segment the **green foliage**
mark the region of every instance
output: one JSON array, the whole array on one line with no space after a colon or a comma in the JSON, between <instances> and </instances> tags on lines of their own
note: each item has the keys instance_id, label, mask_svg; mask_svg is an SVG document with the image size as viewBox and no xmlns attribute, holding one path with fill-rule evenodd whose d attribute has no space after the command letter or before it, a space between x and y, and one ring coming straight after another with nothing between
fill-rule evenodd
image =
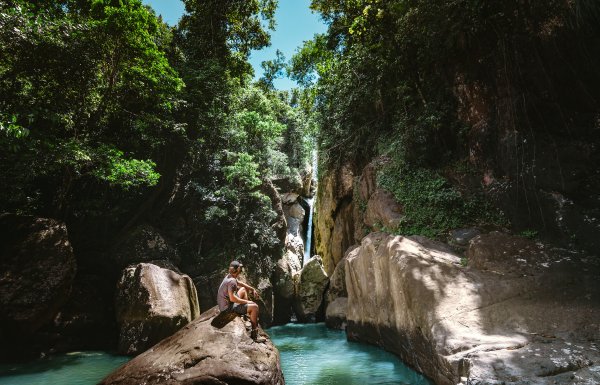
<instances>
[{"instance_id":1,"label":"green foliage","mask_svg":"<svg viewBox=\"0 0 600 385\"><path fill-rule=\"evenodd\" d=\"M246 153L240 153L235 156L236 160L232 165L223 167L223 169L227 182L235 184L239 188L245 190L252 190L260 185L261 182L259 178L258 164L253 161L253 157Z\"/></svg>"},{"instance_id":2,"label":"green foliage","mask_svg":"<svg viewBox=\"0 0 600 385\"><path fill-rule=\"evenodd\" d=\"M405 235L419 234L434 237L441 235L447 229L460 227L464 219L463 205L460 194L448 184L445 179L434 173L425 169L396 168L388 167L381 171L377 182L384 188L390 191L403 208L405 218L396 231Z\"/></svg>"},{"instance_id":3,"label":"green foliage","mask_svg":"<svg viewBox=\"0 0 600 385\"><path fill-rule=\"evenodd\" d=\"M259 80L259 84L266 90L274 90L274 80L283 76L284 74L284 69L286 68L285 57L280 50L276 50L276 55L275 59L271 60L264 61L260 64L264 72L262 77Z\"/></svg>"},{"instance_id":4,"label":"green foliage","mask_svg":"<svg viewBox=\"0 0 600 385\"><path fill-rule=\"evenodd\" d=\"M104 158L104 162L93 174L100 179L115 185L121 186L126 189L143 186L153 186L157 184L161 175L155 171L156 164L150 160L124 159L123 152L114 148L105 147L101 149L101 157Z\"/></svg>"},{"instance_id":5,"label":"green foliage","mask_svg":"<svg viewBox=\"0 0 600 385\"><path fill-rule=\"evenodd\" d=\"M49 2L45 4L27 1L17 1L0 4L0 90L0 120L3 134L0 143L2 147L0 180L4 186L14 186L18 193L9 188L2 191L2 210L24 206L60 215L69 211L71 191L93 185L128 190L134 187L155 185L158 180L156 156L168 142L179 136L171 115L183 84L167 60L165 49L170 40L166 29L140 0L124 0L120 1L96 0L89 2Z\"/></svg>"},{"instance_id":6,"label":"green foliage","mask_svg":"<svg viewBox=\"0 0 600 385\"><path fill-rule=\"evenodd\" d=\"M397 229L387 229L402 235L422 235L430 237L442 237L448 230L476 224L484 224L489 223L500 224L503 220L502 215L482 198L475 196L464 196L454 187L450 185L444 177L429 169L417 168L400 163L392 163L382 168L378 174L378 184L382 187L391 192L403 208L404 218Z\"/></svg>"},{"instance_id":7,"label":"green foliage","mask_svg":"<svg viewBox=\"0 0 600 385\"><path fill-rule=\"evenodd\" d=\"M2 117L0 114L0 146L7 149L8 151L15 152L19 151L24 139L29 136L29 130L17 124L17 118L14 114L10 118Z\"/></svg>"},{"instance_id":8,"label":"green foliage","mask_svg":"<svg viewBox=\"0 0 600 385\"><path fill-rule=\"evenodd\" d=\"M536 239L538 236L538 231L534 230L527 229L522 231L518 234L521 236L530 239Z\"/></svg>"}]
</instances>

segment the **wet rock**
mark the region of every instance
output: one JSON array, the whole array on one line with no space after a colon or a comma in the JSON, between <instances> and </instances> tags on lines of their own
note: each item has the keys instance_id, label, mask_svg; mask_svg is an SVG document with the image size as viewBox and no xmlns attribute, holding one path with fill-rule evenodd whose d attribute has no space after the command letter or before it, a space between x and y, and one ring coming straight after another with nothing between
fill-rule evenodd
<instances>
[{"instance_id":1,"label":"wet rock","mask_svg":"<svg viewBox=\"0 0 600 385\"><path fill-rule=\"evenodd\" d=\"M268 338L262 343L256 343L250 337L241 318L237 318L221 329L216 329L209 324L212 319L218 312L218 308L214 307L186 326L178 332L132 360L111 374L99 384L104 385L134 385L143 384L150 385L159 384L163 385L190 384L202 385L229 384L285 385L280 365L279 353L266 334L261 331L262 336Z\"/></svg>"},{"instance_id":2,"label":"wet rock","mask_svg":"<svg viewBox=\"0 0 600 385\"><path fill-rule=\"evenodd\" d=\"M151 264L142 263L124 270L118 284L116 303L117 320L120 330L118 349L121 354L139 354L163 339L171 335L199 316L199 307L196 289L192 281L188 276Z\"/></svg>"},{"instance_id":3,"label":"wet rock","mask_svg":"<svg viewBox=\"0 0 600 385\"><path fill-rule=\"evenodd\" d=\"M334 329L339 329L344 330L346 327L347 313L348 297L337 297L333 302L329 303L326 309L325 320L327 327Z\"/></svg>"},{"instance_id":4,"label":"wet rock","mask_svg":"<svg viewBox=\"0 0 600 385\"><path fill-rule=\"evenodd\" d=\"M599 373L594 371L592 363L598 362L600 355L596 343L600 336L600 287L597 283L600 267L596 259L585 255L566 254L558 250L546 250L549 257L548 266L536 265L525 275L483 270L461 266L459 257L438 247L429 248L429 243L383 233L372 233L363 239L361 246L348 254L346 265L346 284L348 292L347 329L348 338L381 346L431 378L439 385L451 385L468 380L472 384L539 384L564 383L567 372L575 383L594 383L600 381ZM492 261L505 255L489 248L490 257L481 255L481 260ZM509 235L506 250L514 246ZM504 236L494 234L496 241Z\"/></svg>"},{"instance_id":5,"label":"wet rock","mask_svg":"<svg viewBox=\"0 0 600 385\"><path fill-rule=\"evenodd\" d=\"M267 250L268 253L272 255L279 255L285 244L285 240L287 232L287 224L284 211L283 213L283 204L280 195L272 182L268 178L262 182L261 191L270 199L274 212L277 214L270 224L271 228L274 230L279 242L272 247L271 250Z\"/></svg>"},{"instance_id":6,"label":"wet rock","mask_svg":"<svg viewBox=\"0 0 600 385\"><path fill-rule=\"evenodd\" d=\"M60 308L68 300L76 272L76 263L65 224L52 219L30 217L5 214L0 217L0 310L0 348L2 355L9 354L5 349L16 350L14 338L20 339L19 346L29 336L53 320Z\"/></svg>"},{"instance_id":7,"label":"wet rock","mask_svg":"<svg viewBox=\"0 0 600 385\"><path fill-rule=\"evenodd\" d=\"M294 302L294 309L299 320L303 322L314 321L323 315L318 313L322 307L325 290L329 281L328 277L324 269L321 256L313 256L300 271L296 286L296 296Z\"/></svg>"}]
</instances>

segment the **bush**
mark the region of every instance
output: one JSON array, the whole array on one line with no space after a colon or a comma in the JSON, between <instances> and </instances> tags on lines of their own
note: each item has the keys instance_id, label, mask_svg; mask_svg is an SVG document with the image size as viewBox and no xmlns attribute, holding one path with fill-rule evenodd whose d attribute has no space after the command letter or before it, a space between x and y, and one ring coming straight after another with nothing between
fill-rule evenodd
<instances>
[{"instance_id":1,"label":"bush","mask_svg":"<svg viewBox=\"0 0 600 385\"><path fill-rule=\"evenodd\" d=\"M464 196L442 176L435 171L422 168L415 168L394 162L383 167L378 174L378 184L392 193L396 200L404 207L404 219L396 229L386 229L392 232L404 235L422 235L435 238L443 236L448 230L472 225L489 223L502 224L504 219L501 213L493 207L481 196Z\"/></svg>"}]
</instances>

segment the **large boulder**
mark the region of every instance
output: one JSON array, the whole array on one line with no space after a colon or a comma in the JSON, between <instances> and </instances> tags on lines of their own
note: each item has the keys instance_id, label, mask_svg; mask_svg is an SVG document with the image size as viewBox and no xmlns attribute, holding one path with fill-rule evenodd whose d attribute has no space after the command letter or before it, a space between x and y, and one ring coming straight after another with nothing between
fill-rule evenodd
<instances>
[{"instance_id":1,"label":"large boulder","mask_svg":"<svg viewBox=\"0 0 600 385\"><path fill-rule=\"evenodd\" d=\"M301 258L304 254L303 227L302 225L304 221L305 211L299 201L299 195L294 193L287 193L282 196L283 210L286 219L287 227L287 233L285 243L286 250L291 250Z\"/></svg>"},{"instance_id":2,"label":"large boulder","mask_svg":"<svg viewBox=\"0 0 600 385\"><path fill-rule=\"evenodd\" d=\"M162 260L174 263L178 263L180 259L177 250L169 245L168 243L157 229L147 224L143 224L135 228L124 235L114 248L111 253L112 258L119 267L125 267L128 265L143 262L148 262Z\"/></svg>"},{"instance_id":3,"label":"large boulder","mask_svg":"<svg viewBox=\"0 0 600 385\"><path fill-rule=\"evenodd\" d=\"M274 314L274 293L273 286L270 279L263 277L256 280L252 280L252 282L258 282L255 287L260 293L260 298L250 298L253 300L259 305L259 322L262 327L267 328L273 324Z\"/></svg>"},{"instance_id":4,"label":"large boulder","mask_svg":"<svg viewBox=\"0 0 600 385\"><path fill-rule=\"evenodd\" d=\"M324 268L322 260L320 256L313 256L301 270L296 283L296 296L294 302L294 309L299 320L303 322L317 320L321 318L322 307L325 293L329 280Z\"/></svg>"},{"instance_id":5,"label":"large boulder","mask_svg":"<svg viewBox=\"0 0 600 385\"><path fill-rule=\"evenodd\" d=\"M123 354L139 354L163 339L171 335L196 318L200 314L196 289L190 277L152 264L142 263L135 266L126 268L123 272L118 284L118 290L116 300L116 308L117 320L120 330L118 351Z\"/></svg>"},{"instance_id":6,"label":"large boulder","mask_svg":"<svg viewBox=\"0 0 600 385\"><path fill-rule=\"evenodd\" d=\"M313 184L313 175L314 177L313 169L311 165L307 165L303 171L301 175L302 179L302 188L301 195L305 197L312 197L315 190L315 186Z\"/></svg>"},{"instance_id":7,"label":"large boulder","mask_svg":"<svg viewBox=\"0 0 600 385\"><path fill-rule=\"evenodd\" d=\"M326 326L332 329L339 329L344 330L346 327L347 315L348 297L338 297L330 303L328 303L325 314L325 322Z\"/></svg>"},{"instance_id":8,"label":"large boulder","mask_svg":"<svg viewBox=\"0 0 600 385\"><path fill-rule=\"evenodd\" d=\"M561 255L559 251L546 250L553 257L537 263L536 268L530 267L527 274L508 274L502 271L484 271L462 265L459 257L431 243L380 233L371 233L363 239L361 246L348 254L346 265L346 285L348 292L347 317L347 338L379 345L396 354L409 365L430 377L439 385L453 385L467 379L472 384L501 384L600 383L600 370L596 363L600 358L596 343L600 337L600 287L597 283L600 270L596 259L574 254ZM509 254L509 247L502 252L502 258L518 266L520 260L533 261L517 248L518 254Z\"/></svg>"},{"instance_id":9,"label":"large boulder","mask_svg":"<svg viewBox=\"0 0 600 385\"><path fill-rule=\"evenodd\" d=\"M346 325L347 292L345 280L345 268L346 258L348 254L358 247L358 245L354 245L347 250L346 255L336 266L333 273L330 278L328 287L326 293L326 301L325 322L328 327L336 329L344 329Z\"/></svg>"},{"instance_id":10,"label":"large boulder","mask_svg":"<svg viewBox=\"0 0 600 385\"><path fill-rule=\"evenodd\" d=\"M345 277L345 267L346 259L347 255L358 247L358 245L354 245L347 250L346 255L336 266L332 275L331 275L326 297L328 304L334 301L339 297L348 297L346 286Z\"/></svg>"},{"instance_id":11,"label":"large boulder","mask_svg":"<svg viewBox=\"0 0 600 385\"><path fill-rule=\"evenodd\" d=\"M365 225L372 229L380 230L384 228L390 229L394 229L398 227L403 217L402 213L403 211L401 206L396 201L392 193L383 189L377 188L375 192L369 197L363 219Z\"/></svg>"},{"instance_id":12,"label":"large boulder","mask_svg":"<svg viewBox=\"0 0 600 385\"><path fill-rule=\"evenodd\" d=\"M68 300L76 272L76 262L68 236L65 224L52 219L30 217L5 214L0 217L0 310L0 346L14 350L24 343L27 337L53 320L60 308Z\"/></svg>"},{"instance_id":13,"label":"large boulder","mask_svg":"<svg viewBox=\"0 0 600 385\"><path fill-rule=\"evenodd\" d=\"M292 308L295 291L294 281L301 268L301 263L298 255L290 250L286 250L284 256L278 260L275 266L275 270L273 275L274 297L273 324L284 324L290 321L293 312Z\"/></svg>"},{"instance_id":14,"label":"large boulder","mask_svg":"<svg viewBox=\"0 0 600 385\"><path fill-rule=\"evenodd\" d=\"M150 385L159 384L163 385L190 384L200 385L239 384L284 385L278 351L268 338L264 343L256 343L250 337L241 318L237 318L221 329L217 329L210 325L212 318L219 313L218 308L214 307L172 336L162 341L151 349L135 358L111 374L99 384L104 385L134 385L143 384ZM263 333L263 337L269 337Z\"/></svg>"}]
</instances>

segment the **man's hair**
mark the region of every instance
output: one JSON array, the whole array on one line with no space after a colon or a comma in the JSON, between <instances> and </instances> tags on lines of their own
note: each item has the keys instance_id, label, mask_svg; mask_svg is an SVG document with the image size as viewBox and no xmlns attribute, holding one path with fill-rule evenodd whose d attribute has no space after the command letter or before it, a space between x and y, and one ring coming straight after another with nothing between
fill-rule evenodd
<instances>
[{"instance_id":1,"label":"man's hair","mask_svg":"<svg viewBox=\"0 0 600 385\"><path fill-rule=\"evenodd\" d=\"M230 263L228 271L230 272L228 273L234 273L238 271L243 265L243 264L238 261L235 260Z\"/></svg>"}]
</instances>

